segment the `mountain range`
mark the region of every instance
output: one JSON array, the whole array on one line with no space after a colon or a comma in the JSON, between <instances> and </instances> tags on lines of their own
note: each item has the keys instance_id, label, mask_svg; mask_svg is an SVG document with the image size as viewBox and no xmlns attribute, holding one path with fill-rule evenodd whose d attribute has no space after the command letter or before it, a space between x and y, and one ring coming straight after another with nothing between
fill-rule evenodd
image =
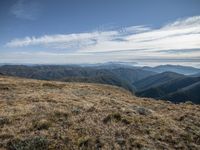
<instances>
[{"instance_id":1,"label":"mountain range","mask_svg":"<svg viewBox=\"0 0 200 150\"><path fill-rule=\"evenodd\" d=\"M125 67L119 64L109 64L109 65L87 66L86 67L74 65L62 65L64 66L56 65L43 65L36 66L14 65L5 65L0 67L0 72L6 75L22 77L36 79L45 80L76 81L89 82L102 83L106 83L123 87L130 90L130 91L134 91L135 89L132 83L136 81L144 78L155 73L151 71L147 71L137 67Z\"/></svg>"},{"instance_id":2,"label":"mountain range","mask_svg":"<svg viewBox=\"0 0 200 150\"><path fill-rule=\"evenodd\" d=\"M182 74L188 75L192 75L200 72L200 69L188 66L174 65L162 65L154 67L150 67L146 66L142 68L145 70L151 71L155 72L160 73L168 71L177 73Z\"/></svg>"},{"instance_id":3,"label":"mountain range","mask_svg":"<svg viewBox=\"0 0 200 150\"><path fill-rule=\"evenodd\" d=\"M53 80L67 82L78 82L97 83L113 85L117 86L122 87L130 91L134 94L138 96L145 97L152 97L150 98L169 100L176 103L179 102L191 101L195 103L200 103L200 97L197 91L200 91L199 84L200 79L198 75L200 71L198 68L183 66L164 65L155 67L142 67L127 65L119 63L104 63L106 64L80 65L32 65L28 66L24 65L6 65L0 66L0 73L4 75L36 79L45 80Z\"/></svg>"}]
</instances>

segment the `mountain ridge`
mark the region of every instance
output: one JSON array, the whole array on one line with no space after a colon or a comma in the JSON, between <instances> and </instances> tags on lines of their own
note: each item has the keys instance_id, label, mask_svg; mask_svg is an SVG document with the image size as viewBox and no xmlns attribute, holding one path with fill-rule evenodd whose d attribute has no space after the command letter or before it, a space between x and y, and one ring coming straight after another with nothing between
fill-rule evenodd
<instances>
[{"instance_id":1,"label":"mountain ridge","mask_svg":"<svg viewBox=\"0 0 200 150\"><path fill-rule=\"evenodd\" d=\"M198 68L196 68L188 66L175 65L171 65L167 64L169 65L161 65L154 67L147 67L149 66L141 67L145 70L151 71L155 72L160 73L168 71L177 73L181 74L190 75L197 73L199 73L200 71L200 69Z\"/></svg>"},{"instance_id":2,"label":"mountain ridge","mask_svg":"<svg viewBox=\"0 0 200 150\"><path fill-rule=\"evenodd\" d=\"M63 81L67 78L73 80L74 78L78 79L79 77L79 80L85 78L85 79L89 79L100 78L95 80L96 81L100 81L101 84L101 79L103 78L110 77L106 79L109 83L114 83L111 85L123 85L122 82L126 82L124 84L124 88L127 89L127 86L129 90L133 92L135 88L131 83L135 81L146 77L154 74L154 72L142 70L139 68L131 67L122 67L121 65L115 64L113 65L113 63L110 67L110 65L94 67L85 67L69 65L65 66L53 65L33 66L17 65L9 65L1 66L0 68L0 72L6 75L13 76L23 77L28 78L46 80L58 80ZM111 80L115 80L116 82L115 83ZM107 82L102 82L105 83Z\"/></svg>"},{"instance_id":3,"label":"mountain ridge","mask_svg":"<svg viewBox=\"0 0 200 150\"><path fill-rule=\"evenodd\" d=\"M189 93L190 97L186 96L184 99L184 96L185 94L181 92L183 94L181 95L177 93L182 89L186 88L200 81L200 77L195 77L185 76L185 77L172 80L166 83L164 83L160 85L153 87L151 87L147 89L142 91L143 90L136 92L137 97L138 96L147 97L151 97L157 99L161 99L170 100L173 102L183 102L189 100L187 101L192 101L198 104L200 104L200 102L199 100L200 96L197 91L199 91L200 88L199 87L195 87L196 90L193 90L197 92L195 92ZM173 94L174 93L181 96L179 98L176 96L177 97L169 96Z\"/></svg>"},{"instance_id":4,"label":"mountain ridge","mask_svg":"<svg viewBox=\"0 0 200 150\"><path fill-rule=\"evenodd\" d=\"M172 72L168 72L170 71L166 72L165 72L157 74L150 76L147 77L137 81L132 84L137 88L138 92L139 91L147 89L151 87L153 87L158 86L162 84L167 83L173 80L178 79L185 77L184 75Z\"/></svg>"}]
</instances>

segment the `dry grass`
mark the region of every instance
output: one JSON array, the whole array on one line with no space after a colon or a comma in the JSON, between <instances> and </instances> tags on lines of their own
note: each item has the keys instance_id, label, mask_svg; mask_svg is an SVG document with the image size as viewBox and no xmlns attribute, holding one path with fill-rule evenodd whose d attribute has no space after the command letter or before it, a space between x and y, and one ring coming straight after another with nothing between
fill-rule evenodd
<instances>
[{"instance_id":1,"label":"dry grass","mask_svg":"<svg viewBox=\"0 0 200 150\"><path fill-rule=\"evenodd\" d=\"M20 150L61 149L151 149L200 149L200 106L189 103L175 104L163 101L157 101L150 99L139 98L131 95L129 92L119 88L105 85L77 83L67 83L32 80L7 77L0 77L0 149Z\"/></svg>"}]
</instances>

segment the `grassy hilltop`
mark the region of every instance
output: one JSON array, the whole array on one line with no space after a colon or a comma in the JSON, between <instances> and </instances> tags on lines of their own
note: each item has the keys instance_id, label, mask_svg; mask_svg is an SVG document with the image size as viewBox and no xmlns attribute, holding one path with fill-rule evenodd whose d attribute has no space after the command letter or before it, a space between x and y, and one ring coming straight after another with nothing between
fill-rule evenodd
<instances>
[{"instance_id":1,"label":"grassy hilltop","mask_svg":"<svg viewBox=\"0 0 200 150\"><path fill-rule=\"evenodd\" d=\"M200 149L200 105L196 105L189 103L174 104L166 101L143 98L139 98L133 95L129 92L123 89L116 87L107 85L87 83L69 83L50 81L46 81L0 76L0 149L17 150L32 150L55 149L146 149Z\"/></svg>"}]
</instances>

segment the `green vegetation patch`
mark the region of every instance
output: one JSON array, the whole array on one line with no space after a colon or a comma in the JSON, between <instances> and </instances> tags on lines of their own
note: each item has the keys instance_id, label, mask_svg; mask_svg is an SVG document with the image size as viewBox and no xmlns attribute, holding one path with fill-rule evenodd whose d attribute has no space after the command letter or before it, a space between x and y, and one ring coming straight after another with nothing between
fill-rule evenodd
<instances>
[{"instance_id":1,"label":"green vegetation patch","mask_svg":"<svg viewBox=\"0 0 200 150\"><path fill-rule=\"evenodd\" d=\"M21 140L23 139L14 139L10 140L7 144L7 149L10 150L44 150L48 149L49 145L49 141L44 137L40 136L35 136L37 137L33 137L25 139Z\"/></svg>"},{"instance_id":2,"label":"green vegetation patch","mask_svg":"<svg viewBox=\"0 0 200 150\"><path fill-rule=\"evenodd\" d=\"M8 123L10 122L8 118L4 117L0 117L0 127L6 124L10 124Z\"/></svg>"},{"instance_id":3,"label":"green vegetation patch","mask_svg":"<svg viewBox=\"0 0 200 150\"><path fill-rule=\"evenodd\" d=\"M125 124L130 124L131 123L131 119L125 116L123 116L119 113L114 113L110 114L103 119L103 123L105 123L105 124L112 121L119 122L121 122Z\"/></svg>"},{"instance_id":4,"label":"green vegetation patch","mask_svg":"<svg viewBox=\"0 0 200 150\"><path fill-rule=\"evenodd\" d=\"M51 125L51 124L48 120L44 119L42 119L38 121L33 121L32 125L33 123L33 128L37 129L38 130L45 130L46 129L47 130Z\"/></svg>"}]
</instances>

